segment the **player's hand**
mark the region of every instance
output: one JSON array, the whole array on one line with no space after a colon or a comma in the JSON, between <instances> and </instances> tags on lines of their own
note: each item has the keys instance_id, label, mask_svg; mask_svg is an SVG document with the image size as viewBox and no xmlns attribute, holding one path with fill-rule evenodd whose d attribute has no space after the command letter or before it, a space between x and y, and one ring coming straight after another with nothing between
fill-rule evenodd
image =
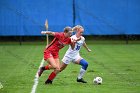
<instances>
[{"instance_id":1,"label":"player's hand","mask_svg":"<svg viewBox=\"0 0 140 93\"><path fill-rule=\"evenodd\" d=\"M74 38L72 42L75 43L77 42Z\"/></svg>"},{"instance_id":2,"label":"player's hand","mask_svg":"<svg viewBox=\"0 0 140 93\"><path fill-rule=\"evenodd\" d=\"M88 48L88 52L91 52L91 49Z\"/></svg>"},{"instance_id":3,"label":"player's hand","mask_svg":"<svg viewBox=\"0 0 140 93\"><path fill-rule=\"evenodd\" d=\"M41 31L41 34L45 35L46 33L46 31Z\"/></svg>"},{"instance_id":4,"label":"player's hand","mask_svg":"<svg viewBox=\"0 0 140 93\"><path fill-rule=\"evenodd\" d=\"M80 37L76 39L71 38L71 41L75 43L80 40L81 40L81 37Z\"/></svg>"}]
</instances>

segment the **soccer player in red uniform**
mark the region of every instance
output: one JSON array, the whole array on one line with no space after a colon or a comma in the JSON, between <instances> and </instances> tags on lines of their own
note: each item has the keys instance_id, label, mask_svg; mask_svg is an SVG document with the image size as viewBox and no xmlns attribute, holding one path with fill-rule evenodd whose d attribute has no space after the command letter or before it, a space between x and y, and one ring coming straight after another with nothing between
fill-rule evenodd
<instances>
[{"instance_id":1,"label":"soccer player in red uniform","mask_svg":"<svg viewBox=\"0 0 140 93\"><path fill-rule=\"evenodd\" d=\"M41 74L42 74L44 70L54 69L54 71L50 74L48 78L45 82L45 84L52 84L52 82L56 75L56 73L60 71L60 67L59 54L58 54L60 49L61 49L66 45L71 44L72 46L73 42L70 38L71 34L72 36L72 32L73 32L71 27L65 27L64 30L64 32L56 32L46 31L42 31L41 34L46 34L51 35L55 37L51 43L47 46L46 45L46 49L44 51L44 60L48 62L49 64L47 66L41 67L39 71L38 70L38 75L41 76Z\"/></svg>"}]
</instances>

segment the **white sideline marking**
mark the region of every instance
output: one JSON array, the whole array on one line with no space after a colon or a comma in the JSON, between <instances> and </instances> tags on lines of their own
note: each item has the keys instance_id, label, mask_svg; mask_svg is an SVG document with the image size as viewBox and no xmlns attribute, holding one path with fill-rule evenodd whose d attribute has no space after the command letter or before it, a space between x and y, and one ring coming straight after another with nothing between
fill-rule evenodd
<instances>
[{"instance_id":1,"label":"white sideline marking","mask_svg":"<svg viewBox=\"0 0 140 93\"><path fill-rule=\"evenodd\" d=\"M4 88L3 87L3 86L0 81L0 89Z\"/></svg>"},{"instance_id":2,"label":"white sideline marking","mask_svg":"<svg viewBox=\"0 0 140 93\"><path fill-rule=\"evenodd\" d=\"M39 75L38 77L38 72L40 68L41 67L42 67L44 63L44 59L43 58L40 64L39 68L35 76L34 80L34 84L32 88L31 93L35 93L36 91L36 89L38 85L38 81Z\"/></svg>"}]
</instances>

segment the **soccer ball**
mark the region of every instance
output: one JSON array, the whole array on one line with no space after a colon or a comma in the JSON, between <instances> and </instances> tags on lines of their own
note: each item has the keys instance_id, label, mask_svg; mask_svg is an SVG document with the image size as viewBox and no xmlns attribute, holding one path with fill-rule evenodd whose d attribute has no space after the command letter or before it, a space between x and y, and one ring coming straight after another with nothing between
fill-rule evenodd
<instances>
[{"instance_id":1,"label":"soccer ball","mask_svg":"<svg viewBox=\"0 0 140 93\"><path fill-rule=\"evenodd\" d=\"M96 77L93 79L93 83L99 85L101 85L103 80L102 79L101 77Z\"/></svg>"}]
</instances>

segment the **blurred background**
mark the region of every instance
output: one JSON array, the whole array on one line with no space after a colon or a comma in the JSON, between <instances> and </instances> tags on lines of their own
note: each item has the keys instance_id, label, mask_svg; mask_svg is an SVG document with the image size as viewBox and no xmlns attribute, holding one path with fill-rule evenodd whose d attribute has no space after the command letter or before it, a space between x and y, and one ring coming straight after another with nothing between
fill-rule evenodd
<instances>
[{"instance_id":1,"label":"blurred background","mask_svg":"<svg viewBox=\"0 0 140 93\"><path fill-rule=\"evenodd\" d=\"M43 30L46 30L44 25L46 19L48 20L49 30L52 31L57 32L61 32L65 26L69 26L82 25L85 29L84 36L88 38L90 40L123 40L125 44L130 42L128 41L136 41L140 40L140 1L138 0L32 0L1 0L0 3L0 41L2 42L9 41L13 41L20 42L21 45L23 43L21 42L30 41L43 40L46 38L39 33Z\"/></svg>"}]
</instances>

